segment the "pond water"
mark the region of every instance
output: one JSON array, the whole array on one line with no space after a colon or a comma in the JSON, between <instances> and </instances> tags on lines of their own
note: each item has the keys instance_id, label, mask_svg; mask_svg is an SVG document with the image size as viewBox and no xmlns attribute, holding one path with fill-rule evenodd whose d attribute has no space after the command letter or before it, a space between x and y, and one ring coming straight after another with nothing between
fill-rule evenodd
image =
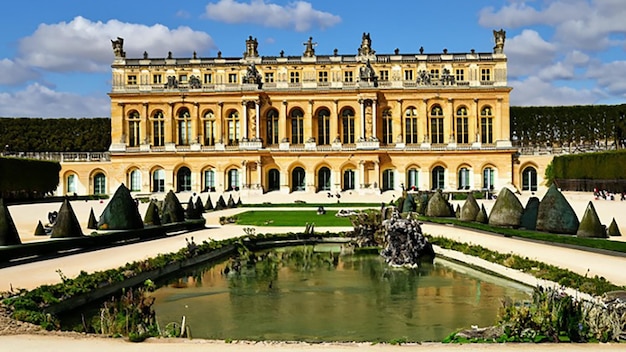
<instances>
[{"instance_id":1,"label":"pond water","mask_svg":"<svg viewBox=\"0 0 626 352\"><path fill-rule=\"evenodd\" d=\"M530 288L437 258L433 265L425 265L418 269L396 269L388 267L379 255L339 255L327 251L339 248L317 246L297 249L279 249L286 252L273 253L253 267L233 273L223 274L224 269L229 265L228 261L195 269L170 280L152 294L156 297L155 309L161 328L170 322L181 322L184 315L194 338L249 340L348 341L390 341L394 339L405 339L409 341L440 341L453 331L473 325L488 326L496 321L498 309L506 296L514 300L529 299ZM280 256L290 259L279 261Z\"/></svg>"}]
</instances>

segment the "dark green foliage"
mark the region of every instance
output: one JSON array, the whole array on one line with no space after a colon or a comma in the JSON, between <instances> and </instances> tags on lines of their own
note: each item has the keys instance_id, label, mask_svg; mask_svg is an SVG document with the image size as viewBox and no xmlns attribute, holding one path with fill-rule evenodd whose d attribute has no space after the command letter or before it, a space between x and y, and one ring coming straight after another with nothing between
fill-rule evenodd
<instances>
[{"instance_id":1,"label":"dark green foliage","mask_svg":"<svg viewBox=\"0 0 626 352\"><path fill-rule=\"evenodd\" d=\"M11 245L22 244L17 230L13 220L11 216L7 206L5 206L4 201L1 197L0 200L0 246L4 246Z\"/></svg>"},{"instance_id":2,"label":"dark green foliage","mask_svg":"<svg viewBox=\"0 0 626 352\"><path fill-rule=\"evenodd\" d=\"M146 213L144 219L144 224L149 225L153 225L157 226L161 225L161 220L159 215L159 211L157 203L153 200L151 200L146 211Z\"/></svg>"},{"instance_id":3,"label":"dark green foliage","mask_svg":"<svg viewBox=\"0 0 626 352\"><path fill-rule=\"evenodd\" d=\"M589 202L582 219L581 220L576 235L579 237L606 238L607 236L605 227L600 221L594 206L592 202Z\"/></svg>"},{"instance_id":4,"label":"dark green foliage","mask_svg":"<svg viewBox=\"0 0 626 352\"><path fill-rule=\"evenodd\" d=\"M105 230L118 230L143 229L143 221L139 212L136 201L132 197L127 187L121 183L105 208L98 222L98 229Z\"/></svg>"},{"instance_id":5,"label":"dark green foliage","mask_svg":"<svg viewBox=\"0 0 626 352\"><path fill-rule=\"evenodd\" d=\"M198 219L202 217L202 215L204 212L204 207L200 196L198 196L195 202L194 206L197 213L197 217Z\"/></svg>"},{"instance_id":6,"label":"dark green foliage","mask_svg":"<svg viewBox=\"0 0 626 352\"><path fill-rule=\"evenodd\" d=\"M518 198L512 191L505 187L500 192L489 216L489 225L496 226L519 227L522 214L524 209Z\"/></svg>"},{"instance_id":7,"label":"dark green foliage","mask_svg":"<svg viewBox=\"0 0 626 352\"><path fill-rule=\"evenodd\" d=\"M45 118L0 118L0 146L9 145L9 151L48 152L100 152L107 151L111 143L111 120L107 118Z\"/></svg>"},{"instance_id":8,"label":"dark green foliage","mask_svg":"<svg viewBox=\"0 0 626 352\"><path fill-rule=\"evenodd\" d=\"M55 223L52 228L51 234L51 238L68 238L79 237L83 236L82 228L68 199L65 199L61 206Z\"/></svg>"},{"instance_id":9,"label":"dark green foliage","mask_svg":"<svg viewBox=\"0 0 626 352\"><path fill-rule=\"evenodd\" d=\"M611 223L608 228L608 235L611 236L621 236L621 233L614 218L613 218Z\"/></svg>"},{"instance_id":10,"label":"dark green foliage","mask_svg":"<svg viewBox=\"0 0 626 352\"><path fill-rule=\"evenodd\" d=\"M195 204L192 197L190 197L187 203L187 206L185 210L185 218L192 219L198 218L196 217Z\"/></svg>"},{"instance_id":11,"label":"dark green foliage","mask_svg":"<svg viewBox=\"0 0 626 352\"><path fill-rule=\"evenodd\" d=\"M479 223L486 224L489 222L489 216L483 204L482 206L481 204L481 208L476 217L475 221Z\"/></svg>"},{"instance_id":12,"label":"dark green foliage","mask_svg":"<svg viewBox=\"0 0 626 352\"><path fill-rule=\"evenodd\" d=\"M455 216L458 220L461 216L461 209L460 205L457 204L457 206L455 210Z\"/></svg>"},{"instance_id":13,"label":"dark green foliage","mask_svg":"<svg viewBox=\"0 0 626 352\"><path fill-rule=\"evenodd\" d=\"M213 210L214 208L209 194L207 197L207 198L206 202L204 206L204 210L206 211Z\"/></svg>"},{"instance_id":14,"label":"dark green foliage","mask_svg":"<svg viewBox=\"0 0 626 352\"><path fill-rule=\"evenodd\" d=\"M229 198L227 203L227 207L230 208L234 208L236 207L236 203L235 203L233 198L231 193L231 195L229 195Z\"/></svg>"},{"instance_id":15,"label":"dark green foliage","mask_svg":"<svg viewBox=\"0 0 626 352\"><path fill-rule=\"evenodd\" d=\"M626 180L626 169L622 166L626 164L626 150L618 150L599 153L588 153L567 155L555 156L550 165L550 175L547 174L551 181L569 180ZM616 189L615 191L620 192L625 189Z\"/></svg>"},{"instance_id":16,"label":"dark green foliage","mask_svg":"<svg viewBox=\"0 0 626 352\"><path fill-rule=\"evenodd\" d=\"M414 194L408 193L403 203L401 210L402 213L406 213L413 212L416 210L416 204L413 195Z\"/></svg>"},{"instance_id":17,"label":"dark green foliage","mask_svg":"<svg viewBox=\"0 0 626 352\"><path fill-rule=\"evenodd\" d=\"M429 199L430 199L430 193L425 192L421 193L416 197L414 197L416 204L416 212L422 215L425 215Z\"/></svg>"},{"instance_id":18,"label":"dark green foliage","mask_svg":"<svg viewBox=\"0 0 626 352\"><path fill-rule=\"evenodd\" d=\"M395 207L400 211L402 210L404 206L405 198L402 196L398 198L395 203Z\"/></svg>"},{"instance_id":19,"label":"dark green foliage","mask_svg":"<svg viewBox=\"0 0 626 352\"><path fill-rule=\"evenodd\" d=\"M161 220L163 224L179 222L183 222L185 217L185 211L177 197L175 193L171 189L167 194L164 201L163 205L162 218Z\"/></svg>"},{"instance_id":20,"label":"dark green foliage","mask_svg":"<svg viewBox=\"0 0 626 352\"><path fill-rule=\"evenodd\" d=\"M87 228L90 229L97 229L97 223L98 223L95 217L95 215L93 209L94 208L91 208L89 216Z\"/></svg>"},{"instance_id":21,"label":"dark green foliage","mask_svg":"<svg viewBox=\"0 0 626 352\"><path fill-rule=\"evenodd\" d=\"M227 208L226 203L222 195L221 194L216 204L215 209L216 210L222 210Z\"/></svg>"},{"instance_id":22,"label":"dark green foliage","mask_svg":"<svg viewBox=\"0 0 626 352\"><path fill-rule=\"evenodd\" d=\"M36 197L42 197L47 193L55 191L59 183L59 174L61 167L58 162L25 159L9 158L4 158L0 157L0 197L13 198Z\"/></svg>"},{"instance_id":23,"label":"dark green foliage","mask_svg":"<svg viewBox=\"0 0 626 352\"><path fill-rule=\"evenodd\" d=\"M240 207L243 206L241 199L241 197L239 197L237 202L236 203L236 207Z\"/></svg>"},{"instance_id":24,"label":"dark green foliage","mask_svg":"<svg viewBox=\"0 0 626 352\"><path fill-rule=\"evenodd\" d=\"M555 185L551 185L541 201L538 210L536 229L541 231L564 234L575 234L578 229L579 223L577 216L569 203Z\"/></svg>"},{"instance_id":25,"label":"dark green foliage","mask_svg":"<svg viewBox=\"0 0 626 352\"><path fill-rule=\"evenodd\" d=\"M44 236L48 234L46 233L43 225L40 220L39 222L38 220L38 224L35 230L34 235L37 236Z\"/></svg>"},{"instance_id":26,"label":"dark green foliage","mask_svg":"<svg viewBox=\"0 0 626 352\"><path fill-rule=\"evenodd\" d=\"M535 197L530 197L527 203L521 218L520 221L520 227L524 228L528 230L536 230L536 225L539 205L540 203L539 198Z\"/></svg>"}]
</instances>

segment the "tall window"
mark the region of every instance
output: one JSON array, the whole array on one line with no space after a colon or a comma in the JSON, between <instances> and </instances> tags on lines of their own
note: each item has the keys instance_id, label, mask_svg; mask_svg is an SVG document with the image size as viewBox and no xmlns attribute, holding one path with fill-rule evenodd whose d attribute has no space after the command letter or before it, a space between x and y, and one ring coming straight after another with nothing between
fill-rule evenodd
<instances>
[{"instance_id":1,"label":"tall window","mask_svg":"<svg viewBox=\"0 0 626 352\"><path fill-rule=\"evenodd\" d=\"M131 111L128 117L129 135L129 146L132 147L139 146L140 142L140 114L136 111Z\"/></svg>"},{"instance_id":2,"label":"tall window","mask_svg":"<svg viewBox=\"0 0 626 352\"><path fill-rule=\"evenodd\" d=\"M157 110L153 116L153 131L152 129L153 137L153 146L164 146L164 142L165 138L164 133L165 129L164 128L164 116L162 110Z\"/></svg>"},{"instance_id":3,"label":"tall window","mask_svg":"<svg viewBox=\"0 0 626 352\"><path fill-rule=\"evenodd\" d=\"M444 143L444 123L443 110L439 105L435 105L431 110L431 114L430 118L431 124L431 143L436 144L440 144Z\"/></svg>"},{"instance_id":4,"label":"tall window","mask_svg":"<svg viewBox=\"0 0 626 352\"><path fill-rule=\"evenodd\" d=\"M67 193L68 193L72 194L77 192L77 178L75 174L71 174L67 176L66 184L67 186Z\"/></svg>"},{"instance_id":5,"label":"tall window","mask_svg":"<svg viewBox=\"0 0 626 352\"><path fill-rule=\"evenodd\" d=\"M209 169L204 171L204 186L203 190L206 192L211 192L215 191L215 172L213 169Z\"/></svg>"},{"instance_id":6,"label":"tall window","mask_svg":"<svg viewBox=\"0 0 626 352\"><path fill-rule=\"evenodd\" d=\"M266 122L267 124L266 135L267 143L271 145L279 143L279 116L277 110L271 109L267 114Z\"/></svg>"},{"instance_id":7,"label":"tall window","mask_svg":"<svg viewBox=\"0 0 626 352\"><path fill-rule=\"evenodd\" d=\"M162 84L162 74L153 74L153 84L157 85L158 84Z\"/></svg>"},{"instance_id":8,"label":"tall window","mask_svg":"<svg viewBox=\"0 0 626 352\"><path fill-rule=\"evenodd\" d=\"M384 191L389 190L393 190L394 188L394 177L395 173L393 169L388 169L383 171L382 178L382 186L381 190Z\"/></svg>"},{"instance_id":9,"label":"tall window","mask_svg":"<svg viewBox=\"0 0 626 352\"><path fill-rule=\"evenodd\" d=\"M527 191L537 191L537 172L535 168L530 166L523 169L522 174L522 190Z\"/></svg>"},{"instance_id":10,"label":"tall window","mask_svg":"<svg viewBox=\"0 0 626 352\"><path fill-rule=\"evenodd\" d=\"M495 173L493 168L488 167L483 170L483 183L482 188L487 190L491 190L494 189L494 175Z\"/></svg>"},{"instance_id":11,"label":"tall window","mask_svg":"<svg viewBox=\"0 0 626 352\"><path fill-rule=\"evenodd\" d=\"M436 166L432 171L431 188L434 190L440 189L444 189L445 187L445 171L443 167L439 166Z\"/></svg>"},{"instance_id":12,"label":"tall window","mask_svg":"<svg viewBox=\"0 0 626 352\"><path fill-rule=\"evenodd\" d=\"M189 111L187 108L184 108L179 111L178 118L178 145L189 145L191 142L191 119Z\"/></svg>"},{"instance_id":13,"label":"tall window","mask_svg":"<svg viewBox=\"0 0 626 352\"><path fill-rule=\"evenodd\" d=\"M493 118L492 111L491 107L484 107L481 111L481 143L489 144L493 143Z\"/></svg>"},{"instance_id":14,"label":"tall window","mask_svg":"<svg viewBox=\"0 0 626 352\"><path fill-rule=\"evenodd\" d=\"M215 145L215 138L216 134L215 127L215 117L213 111L209 110L204 116L204 145L211 146Z\"/></svg>"},{"instance_id":15,"label":"tall window","mask_svg":"<svg viewBox=\"0 0 626 352\"><path fill-rule=\"evenodd\" d=\"M354 112L351 108L347 108L342 111L342 133L343 137L342 142L345 144L351 144L355 143L355 117Z\"/></svg>"},{"instance_id":16,"label":"tall window","mask_svg":"<svg viewBox=\"0 0 626 352\"><path fill-rule=\"evenodd\" d=\"M393 143L393 120L392 113L391 109L385 109L382 114L382 140L383 144L389 144Z\"/></svg>"},{"instance_id":17,"label":"tall window","mask_svg":"<svg viewBox=\"0 0 626 352\"><path fill-rule=\"evenodd\" d=\"M414 144L418 143L418 115L416 107L410 107L405 110L405 142L408 144Z\"/></svg>"},{"instance_id":18,"label":"tall window","mask_svg":"<svg viewBox=\"0 0 626 352\"><path fill-rule=\"evenodd\" d=\"M205 73L204 76L204 84L209 84L213 83L213 77L211 73Z\"/></svg>"},{"instance_id":19,"label":"tall window","mask_svg":"<svg viewBox=\"0 0 626 352\"><path fill-rule=\"evenodd\" d=\"M326 167L322 167L318 172L318 191L329 191L331 188L331 173L330 169Z\"/></svg>"},{"instance_id":20,"label":"tall window","mask_svg":"<svg viewBox=\"0 0 626 352\"><path fill-rule=\"evenodd\" d=\"M343 190L351 190L355 189L355 173L353 169L346 169L343 174Z\"/></svg>"},{"instance_id":21,"label":"tall window","mask_svg":"<svg viewBox=\"0 0 626 352\"><path fill-rule=\"evenodd\" d=\"M301 167L296 167L292 172L292 191L302 191L306 190L306 174L303 168Z\"/></svg>"},{"instance_id":22,"label":"tall window","mask_svg":"<svg viewBox=\"0 0 626 352\"><path fill-rule=\"evenodd\" d=\"M404 80L407 81L412 81L413 79L413 70L409 69L405 70L404 71Z\"/></svg>"},{"instance_id":23,"label":"tall window","mask_svg":"<svg viewBox=\"0 0 626 352\"><path fill-rule=\"evenodd\" d=\"M239 190L239 170L237 169L232 169L228 171L228 186L227 191Z\"/></svg>"},{"instance_id":24,"label":"tall window","mask_svg":"<svg viewBox=\"0 0 626 352\"><path fill-rule=\"evenodd\" d=\"M469 142L468 125L468 117L467 108L462 107L457 110L456 117L456 142L460 144L466 144Z\"/></svg>"},{"instance_id":25,"label":"tall window","mask_svg":"<svg viewBox=\"0 0 626 352\"><path fill-rule=\"evenodd\" d=\"M235 73L232 73L228 74L228 83L233 84L234 84L238 83L237 74Z\"/></svg>"},{"instance_id":26,"label":"tall window","mask_svg":"<svg viewBox=\"0 0 626 352\"><path fill-rule=\"evenodd\" d=\"M162 169L157 169L153 171L152 176L152 192L158 192L156 193L165 192L165 171Z\"/></svg>"},{"instance_id":27,"label":"tall window","mask_svg":"<svg viewBox=\"0 0 626 352\"><path fill-rule=\"evenodd\" d=\"M418 169L414 168L410 168L407 172L407 176L406 179L407 183L406 185L408 190L417 190L418 188Z\"/></svg>"},{"instance_id":28,"label":"tall window","mask_svg":"<svg viewBox=\"0 0 626 352\"><path fill-rule=\"evenodd\" d=\"M141 191L141 173L138 169L134 169L130 174L129 176L130 180L130 191L133 192L137 192Z\"/></svg>"},{"instance_id":29,"label":"tall window","mask_svg":"<svg viewBox=\"0 0 626 352\"><path fill-rule=\"evenodd\" d=\"M106 176L101 172L100 172L95 175L93 179L94 185L94 194L106 194Z\"/></svg>"},{"instance_id":30,"label":"tall window","mask_svg":"<svg viewBox=\"0 0 626 352\"><path fill-rule=\"evenodd\" d=\"M189 168L185 167L182 167L178 170L177 175L177 191L180 192L186 192L191 191L191 172Z\"/></svg>"},{"instance_id":31,"label":"tall window","mask_svg":"<svg viewBox=\"0 0 626 352\"><path fill-rule=\"evenodd\" d=\"M463 167L459 170L458 179L458 188L463 190L467 190L470 189L470 172L468 168L464 167Z\"/></svg>"},{"instance_id":32,"label":"tall window","mask_svg":"<svg viewBox=\"0 0 626 352\"><path fill-rule=\"evenodd\" d=\"M228 115L227 119L228 135L228 145L238 145L240 138L240 124L239 115L237 111L231 111Z\"/></svg>"},{"instance_id":33,"label":"tall window","mask_svg":"<svg viewBox=\"0 0 626 352\"><path fill-rule=\"evenodd\" d=\"M320 109L317 115L318 125L318 144L322 145L326 145L330 144L330 114L329 110L325 109Z\"/></svg>"},{"instance_id":34,"label":"tall window","mask_svg":"<svg viewBox=\"0 0 626 352\"><path fill-rule=\"evenodd\" d=\"M291 124L291 142L294 144L304 144L304 119L302 110L298 109L293 109L290 114Z\"/></svg>"}]
</instances>

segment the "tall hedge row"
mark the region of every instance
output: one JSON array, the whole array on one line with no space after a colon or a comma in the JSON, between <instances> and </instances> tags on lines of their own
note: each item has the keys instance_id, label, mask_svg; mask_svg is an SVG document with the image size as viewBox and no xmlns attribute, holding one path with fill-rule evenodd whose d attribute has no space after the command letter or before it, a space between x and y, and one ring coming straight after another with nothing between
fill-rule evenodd
<instances>
[{"instance_id":1,"label":"tall hedge row","mask_svg":"<svg viewBox=\"0 0 626 352\"><path fill-rule=\"evenodd\" d=\"M626 150L613 151L598 153L590 153L556 156L552 162L551 177L558 179L581 179L604 180L611 180L626 179Z\"/></svg>"},{"instance_id":2,"label":"tall hedge row","mask_svg":"<svg viewBox=\"0 0 626 352\"><path fill-rule=\"evenodd\" d=\"M10 199L28 197L40 197L49 192L53 192L57 187L59 183L59 173L62 167L58 162L11 158L0 158L0 194L3 198Z\"/></svg>"}]
</instances>

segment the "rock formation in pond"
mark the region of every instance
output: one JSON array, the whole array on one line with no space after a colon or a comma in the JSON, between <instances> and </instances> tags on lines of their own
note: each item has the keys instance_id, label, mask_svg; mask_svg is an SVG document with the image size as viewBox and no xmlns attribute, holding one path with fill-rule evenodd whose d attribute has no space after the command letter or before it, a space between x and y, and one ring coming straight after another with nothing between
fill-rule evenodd
<instances>
[{"instance_id":1,"label":"rock formation in pond","mask_svg":"<svg viewBox=\"0 0 626 352\"><path fill-rule=\"evenodd\" d=\"M214 209L213 204L211 200L211 198L209 194L206 201L206 202L204 206L204 210L207 211L212 210Z\"/></svg>"},{"instance_id":2,"label":"rock formation in pond","mask_svg":"<svg viewBox=\"0 0 626 352\"><path fill-rule=\"evenodd\" d=\"M92 207L90 211L87 228L90 229L97 229L97 225L98 221L96 220L94 212Z\"/></svg>"},{"instance_id":3,"label":"rock formation in pond","mask_svg":"<svg viewBox=\"0 0 626 352\"><path fill-rule=\"evenodd\" d=\"M460 213L459 219L463 221L475 221L478 214L480 210L480 207L471 192L469 194L462 207Z\"/></svg>"},{"instance_id":4,"label":"rock formation in pond","mask_svg":"<svg viewBox=\"0 0 626 352\"><path fill-rule=\"evenodd\" d=\"M65 199L58 213L58 216L54 225L51 232L51 238L69 238L82 237L83 235L82 228L68 199Z\"/></svg>"},{"instance_id":5,"label":"rock formation in pond","mask_svg":"<svg viewBox=\"0 0 626 352\"><path fill-rule=\"evenodd\" d=\"M235 203L233 198L231 193L231 195L229 195L229 198L227 203L227 207L230 208L234 208L236 207L236 203Z\"/></svg>"},{"instance_id":6,"label":"rock formation in pond","mask_svg":"<svg viewBox=\"0 0 626 352\"><path fill-rule=\"evenodd\" d=\"M421 227L418 221L414 219L401 219L399 211L394 211L390 219L383 222L385 240L386 246L381 252L387 263L393 266L406 266L413 267L425 262L432 263L435 256L432 246L427 239L422 233Z\"/></svg>"},{"instance_id":7,"label":"rock formation in pond","mask_svg":"<svg viewBox=\"0 0 626 352\"><path fill-rule=\"evenodd\" d=\"M36 228L34 234L36 236L43 236L47 235L47 234L43 225L40 220L39 220Z\"/></svg>"},{"instance_id":8,"label":"rock formation in pond","mask_svg":"<svg viewBox=\"0 0 626 352\"><path fill-rule=\"evenodd\" d=\"M359 247L377 247L381 242L383 226L383 221L386 219L385 216L390 216L396 208L393 205L388 207L384 207L380 212L372 210L365 210L357 212L356 214L349 217L354 230L354 237L356 238L356 242Z\"/></svg>"},{"instance_id":9,"label":"rock formation in pond","mask_svg":"<svg viewBox=\"0 0 626 352\"><path fill-rule=\"evenodd\" d=\"M512 191L505 187L499 192L499 193L495 203L490 213L488 222L490 226L512 227L516 228L520 226L521 217L524 211L524 207L523 206L517 197Z\"/></svg>"},{"instance_id":10,"label":"rock formation in pond","mask_svg":"<svg viewBox=\"0 0 626 352\"><path fill-rule=\"evenodd\" d=\"M158 205L157 204L154 200L151 200L146 211L146 213L144 217L144 224L147 225L161 226L161 221L159 213Z\"/></svg>"},{"instance_id":11,"label":"rock formation in pond","mask_svg":"<svg viewBox=\"0 0 626 352\"><path fill-rule=\"evenodd\" d=\"M475 221L479 223L487 224L489 221L489 217L485 208L484 205L481 205L481 209L477 215Z\"/></svg>"},{"instance_id":12,"label":"rock formation in pond","mask_svg":"<svg viewBox=\"0 0 626 352\"><path fill-rule=\"evenodd\" d=\"M185 218L185 211L177 197L175 193L171 189L167 194L164 201L163 206L162 216L161 220L162 224L181 222L183 222Z\"/></svg>"},{"instance_id":13,"label":"rock formation in pond","mask_svg":"<svg viewBox=\"0 0 626 352\"><path fill-rule=\"evenodd\" d=\"M21 244L21 241L17 230L13 220L11 216L7 206L5 206L4 201L1 197L0 199L0 246L16 245Z\"/></svg>"},{"instance_id":14,"label":"rock formation in pond","mask_svg":"<svg viewBox=\"0 0 626 352\"><path fill-rule=\"evenodd\" d=\"M439 189L430 199L426 208L426 216L433 217L453 217L453 212L450 204L445 198Z\"/></svg>"},{"instance_id":15,"label":"rock formation in pond","mask_svg":"<svg viewBox=\"0 0 626 352\"><path fill-rule=\"evenodd\" d=\"M539 231L564 234L568 234L575 235L579 226L579 221L573 209L561 192L554 185L551 185L541 201L538 210L536 229Z\"/></svg>"},{"instance_id":16,"label":"rock formation in pond","mask_svg":"<svg viewBox=\"0 0 626 352\"><path fill-rule=\"evenodd\" d=\"M611 236L621 236L621 233L617 224L615 220L615 218L613 218L611 223L608 228L608 235Z\"/></svg>"},{"instance_id":17,"label":"rock formation in pond","mask_svg":"<svg viewBox=\"0 0 626 352\"><path fill-rule=\"evenodd\" d=\"M579 227L576 233L576 237L606 238L606 228L600 221L594 206L592 202L589 202L586 209L581 221L580 222Z\"/></svg>"},{"instance_id":18,"label":"rock formation in pond","mask_svg":"<svg viewBox=\"0 0 626 352\"><path fill-rule=\"evenodd\" d=\"M520 227L529 230L535 230L536 228L537 218L539 206L540 202L538 197L530 197L527 203L521 218L520 221Z\"/></svg>"},{"instance_id":19,"label":"rock formation in pond","mask_svg":"<svg viewBox=\"0 0 626 352\"><path fill-rule=\"evenodd\" d=\"M129 189L122 183L117 189L105 208L97 224L97 228L101 230L121 230L142 229L144 226L136 201L131 195Z\"/></svg>"}]
</instances>

